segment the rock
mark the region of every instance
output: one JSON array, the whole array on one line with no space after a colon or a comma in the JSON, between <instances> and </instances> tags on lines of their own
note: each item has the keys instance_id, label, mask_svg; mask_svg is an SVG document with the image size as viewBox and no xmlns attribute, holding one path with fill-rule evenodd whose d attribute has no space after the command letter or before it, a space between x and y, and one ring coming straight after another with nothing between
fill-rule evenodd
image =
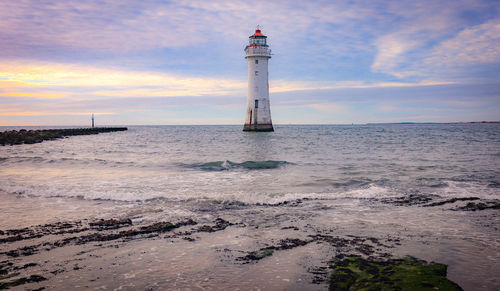
<instances>
[{"instance_id":1,"label":"rock","mask_svg":"<svg viewBox=\"0 0 500 291\"><path fill-rule=\"evenodd\" d=\"M465 201L478 200L481 198L475 197L467 197L463 198L454 198L442 201L432 203L425 205L422 206L424 207L428 207L439 206L450 203L454 203L458 201Z\"/></svg>"},{"instance_id":2,"label":"rock","mask_svg":"<svg viewBox=\"0 0 500 291\"><path fill-rule=\"evenodd\" d=\"M18 131L14 130L10 131L0 132L0 145L4 146L8 144L12 145L27 144L32 144L41 142L45 140L51 140L76 135L86 135L103 133L119 131L124 131L128 129L125 127L111 127L107 128L84 128L62 129L36 130L28 130L22 129Z\"/></svg>"},{"instance_id":3,"label":"rock","mask_svg":"<svg viewBox=\"0 0 500 291\"><path fill-rule=\"evenodd\" d=\"M22 285L28 283L40 282L48 279L40 275L32 275L28 278L24 277L11 281L7 282L1 282L0 285L0 289L6 289L17 286Z\"/></svg>"},{"instance_id":4,"label":"rock","mask_svg":"<svg viewBox=\"0 0 500 291\"><path fill-rule=\"evenodd\" d=\"M131 219L127 218L124 219L119 219L121 220L115 219L108 219L106 220L102 219L98 221L94 222L90 222L89 224L91 227L95 227L99 229L116 229L125 226L133 225Z\"/></svg>"},{"instance_id":5,"label":"rock","mask_svg":"<svg viewBox=\"0 0 500 291\"><path fill-rule=\"evenodd\" d=\"M333 272L330 278L329 290L463 290L460 286L446 278L447 266L442 264L434 263L430 263L410 257L402 259L394 259L382 261L367 260L357 256L351 256L339 261L335 263Z\"/></svg>"},{"instance_id":6,"label":"rock","mask_svg":"<svg viewBox=\"0 0 500 291\"><path fill-rule=\"evenodd\" d=\"M455 210L474 211L476 211L488 209L500 209L500 202L496 201L485 201L481 202L477 202L479 203L471 202L467 203L465 206L456 208Z\"/></svg>"}]
</instances>

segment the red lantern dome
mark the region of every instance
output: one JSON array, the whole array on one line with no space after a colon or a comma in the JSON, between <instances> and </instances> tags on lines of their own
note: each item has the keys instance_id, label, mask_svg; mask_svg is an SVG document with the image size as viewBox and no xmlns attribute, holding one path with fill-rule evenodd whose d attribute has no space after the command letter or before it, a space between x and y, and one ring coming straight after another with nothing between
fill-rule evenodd
<instances>
[{"instance_id":1,"label":"red lantern dome","mask_svg":"<svg viewBox=\"0 0 500 291\"><path fill-rule=\"evenodd\" d=\"M261 31L259 27L257 27L254 34L249 37L249 41L250 47L261 46L267 46L266 41L267 37L261 33Z\"/></svg>"}]
</instances>

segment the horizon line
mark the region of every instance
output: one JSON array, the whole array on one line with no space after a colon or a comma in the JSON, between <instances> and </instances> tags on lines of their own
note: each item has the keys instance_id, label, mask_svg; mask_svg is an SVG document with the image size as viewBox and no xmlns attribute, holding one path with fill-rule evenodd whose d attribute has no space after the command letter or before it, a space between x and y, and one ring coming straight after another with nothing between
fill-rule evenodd
<instances>
[{"instance_id":1,"label":"horizon line","mask_svg":"<svg viewBox=\"0 0 500 291\"><path fill-rule=\"evenodd\" d=\"M273 126L294 126L301 125L299 126L320 125L373 125L396 124L404 125L419 124L500 124L500 120L498 121L464 121L442 122L435 122L431 121L425 122L378 122L356 123L274 123ZM108 125L103 125L100 127L125 126L190 126L244 126L239 124L129 124L131 125L123 124L110 124ZM72 127L83 127L81 128L91 127L91 125L37 125L29 124L27 125L0 125L0 127L65 127L63 126Z\"/></svg>"}]
</instances>

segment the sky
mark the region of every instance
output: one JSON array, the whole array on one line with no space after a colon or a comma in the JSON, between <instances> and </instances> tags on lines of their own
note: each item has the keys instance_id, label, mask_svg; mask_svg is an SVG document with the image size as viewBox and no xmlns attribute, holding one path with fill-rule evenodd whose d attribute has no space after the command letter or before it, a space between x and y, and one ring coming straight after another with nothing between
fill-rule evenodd
<instances>
[{"instance_id":1,"label":"sky","mask_svg":"<svg viewBox=\"0 0 500 291\"><path fill-rule=\"evenodd\" d=\"M244 123L247 88L247 62L244 57L244 49L258 24L266 36L273 54L269 64L271 112L274 124L349 124L354 123L500 121L500 1L473 0L407 1L374 0L360 1L254 1L160 0L116 1L2 0L0 4L0 125L88 125L94 112L97 125L240 124Z\"/></svg>"}]
</instances>

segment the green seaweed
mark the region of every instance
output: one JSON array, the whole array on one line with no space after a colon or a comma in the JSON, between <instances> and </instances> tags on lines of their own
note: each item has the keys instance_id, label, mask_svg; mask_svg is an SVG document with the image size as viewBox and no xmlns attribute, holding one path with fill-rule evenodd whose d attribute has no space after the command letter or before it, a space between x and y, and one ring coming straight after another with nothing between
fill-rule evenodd
<instances>
[{"instance_id":1,"label":"green seaweed","mask_svg":"<svg viewBox=\"0 0 500 291\"><path fill-rule=\"evenodd\" d=\"M264 248L257 251L250 252L245 258L249 260L259 260L272 255L274 252L275 248L274 247L270 247L268 248Z\"/></svg>"},{"instance_id":2,"label":"green seaweed","mask_svg":"<svg viewBox=\"0 0 500 291\"><path fill-rule=\"evenodd\" d=\"M395 259L384 261L373 261L364 259L358 256L350 256L336 263L335 267L330 280L329 290L463 290L460 286L446 278L447 266L442 264L434 263L430 263L410 257L402 259Z\"/></svg>"}]
</instances>

